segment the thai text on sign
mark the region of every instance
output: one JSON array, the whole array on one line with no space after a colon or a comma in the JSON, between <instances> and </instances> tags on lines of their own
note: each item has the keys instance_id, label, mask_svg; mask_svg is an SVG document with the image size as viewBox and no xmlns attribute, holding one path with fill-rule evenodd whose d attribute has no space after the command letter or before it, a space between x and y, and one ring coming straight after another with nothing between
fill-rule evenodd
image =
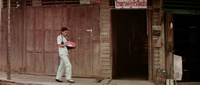
<instances>
[{"instance_id":1,"label":"thai text on sign","mask_svg":"<svg viewBox=\"0 0 200 85\"><path fill-rule=\"evenodd\" d=\"M147 8L147 0L115 0L115 8Z\"/></svg>"}]
</instances>

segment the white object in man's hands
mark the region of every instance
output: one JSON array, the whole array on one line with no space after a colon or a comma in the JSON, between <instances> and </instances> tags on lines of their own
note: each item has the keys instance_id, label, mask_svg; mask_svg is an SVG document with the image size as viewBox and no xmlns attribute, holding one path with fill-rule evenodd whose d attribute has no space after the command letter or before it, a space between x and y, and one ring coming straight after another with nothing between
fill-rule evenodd
<instances>
[{"instance_id":1,"label":"white object in man's hands","mask_svg":"<svg viewBox=\"0 0 200 85\"><path fill-rule=\"evenodd\" d=\"M68 47L76 47L76 44L74 42L68 41L65 43L67 46Z\"/></svg>"}]
</instances>

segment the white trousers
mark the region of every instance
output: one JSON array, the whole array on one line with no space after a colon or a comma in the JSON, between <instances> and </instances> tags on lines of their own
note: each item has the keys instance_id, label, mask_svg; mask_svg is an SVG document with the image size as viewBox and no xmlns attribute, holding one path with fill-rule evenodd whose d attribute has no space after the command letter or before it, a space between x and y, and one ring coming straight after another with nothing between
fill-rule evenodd
<instances>
[{"instance_id":1,"label":"white trousers","mask_svg":"<svg viewBox=\"0 0 200 85\"><path fill-rule=\"evenodd\" d=\"M71 79L72 71L72 67L67 55L61 54L59 55L61 59L60 62L60 64L57 71L56 79L57 79L61 80L63 72L64 72L64 71L66 67L66 72L65 76L67 80L70 80Z\"/></svg>"}]
</instances>

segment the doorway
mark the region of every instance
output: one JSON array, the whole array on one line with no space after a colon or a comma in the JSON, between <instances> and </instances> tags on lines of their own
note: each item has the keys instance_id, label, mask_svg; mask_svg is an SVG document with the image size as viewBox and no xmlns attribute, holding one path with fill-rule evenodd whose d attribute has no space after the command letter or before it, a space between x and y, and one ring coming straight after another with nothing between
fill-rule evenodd
<instances>
[{"instance_id":1,"label":"doorway","mask_svg":"<svg viewBox=\"0 0 200 85\"><path fill-rule=\"evenodd\" d=\"M148 45L147 26L147 21L146 10L113 10L111 11L112 37L113 57L113 74L112 74L114 79L118 78L123 79L136 79L147 80L148 78Z\"/></svg>"},{"instance_id":2,"label":"doorway","mask_svg":"<svg viewBox=\"0 0 200 85\"><path fill-rule=\"evenodd\" d=\"M185 81L189 82L200 81L200 67L198 66L200 63L200 53L199 55L200 49L199 50L200 44L200 23L199 25L200 19L200 15L185 15L175 14L174 17L174 50L175 50L174 54L182 56L183 64L183 72L182 81L187 82Z\"/></svg>"}]
</instances>

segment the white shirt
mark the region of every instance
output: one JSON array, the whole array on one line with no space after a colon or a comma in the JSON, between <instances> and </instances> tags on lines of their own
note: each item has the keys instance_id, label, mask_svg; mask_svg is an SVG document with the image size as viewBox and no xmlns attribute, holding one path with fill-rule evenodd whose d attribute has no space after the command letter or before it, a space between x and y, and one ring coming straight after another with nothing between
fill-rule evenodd
<instances>
[{"instance_id":1,"label":"white shirt","mask_svg":"<svg viewBox=\"0 0 200 85\"><path fill-rule=\"evenodd\" d=\"M68 55L68 50L66 46L62 47L58 47L58 50L59 54L63 54ZM64 36L60 34L57 38L57 44L61 44L61 43L63 40L63 44L67 42L66 38L67 39L67 37L65 38Z\"/></svg>"}]
</instances>

